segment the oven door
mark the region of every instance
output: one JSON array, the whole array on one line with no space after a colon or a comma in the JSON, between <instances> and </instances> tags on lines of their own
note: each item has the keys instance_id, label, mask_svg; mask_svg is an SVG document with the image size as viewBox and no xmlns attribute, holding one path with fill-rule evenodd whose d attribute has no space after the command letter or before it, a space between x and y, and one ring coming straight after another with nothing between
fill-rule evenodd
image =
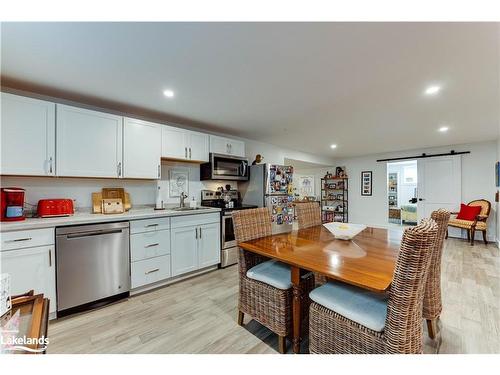
<instances>
[{"instance_id":1,"label":"oven door","mask_svg":"<svg viewBox=\"0 0 500 375\"><path fill-rule=\"evenodd\" d=\"M234 235L233 222L232 215L229 213L225 213L222 217L222 249L225 249L236 246L235 233Z\"/></svg>"},{"instance_id":2,"label":"oven door","mask_svg":"<svg viewBox=\"0 0 500 375\"><path fill-rule=\"evenodd\" d=\"M231 180L241 180L245 181L248 180L248 160L238 157L234 157L225 155L217 154L211 154L212 179Z\"/></svg>"}]
</instances>

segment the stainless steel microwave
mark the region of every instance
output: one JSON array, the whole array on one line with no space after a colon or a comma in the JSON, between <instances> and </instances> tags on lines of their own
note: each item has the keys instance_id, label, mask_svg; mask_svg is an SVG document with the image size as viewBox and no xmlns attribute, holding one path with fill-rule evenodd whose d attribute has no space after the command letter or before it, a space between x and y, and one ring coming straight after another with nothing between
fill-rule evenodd
<instances>
[{"instance_id":1,"label":"stainless steel microwave","mask_svg":"<svg viewBox=\"0 0 500 375\"><path fill-rule=\"evenodd\" d=\"M240 157L214 153L210 153L209 163L200 164L200 180L226 180L247 181L249 176L248 159Z\"/></svg>"}]
</instances>

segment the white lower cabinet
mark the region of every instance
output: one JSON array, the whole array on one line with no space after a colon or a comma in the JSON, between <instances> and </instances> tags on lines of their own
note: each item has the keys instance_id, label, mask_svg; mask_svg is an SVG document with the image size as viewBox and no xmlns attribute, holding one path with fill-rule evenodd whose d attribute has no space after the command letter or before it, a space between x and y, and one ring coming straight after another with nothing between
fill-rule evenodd
<instances>
[{"instance_id":1,"label":"white lower cabinet","mask_svg":"<svg viewBox=\"0 0 500 375\"><path fill-rule=\"evenodd\" d=\"M198 237L199 249L198 253L199 261L199 268L204 268L216 264L220 263L221 250L220 247L220 223L213 223L211 224L205 224L200 226L198 230Z\"/></svg>"},{"instance_id":2,"label":"white lower cabinet","mask_svg":"<svg viewBox=\"0 0 500 375\"><path fill-rule=\"evenodd\" d=\"M9 273L11 280L11 295L22 294L34 289L35 294L43 293L45 297L50 300L49 313L55 313L57 309L56 298L55 264L54 228L49 229L2 233L2 248L0 254L0 273ZM45 242L44 246L26 247L21 247L25 244L29 244L30 242L39 244ZM8 245L10 244L17 244L17 248Z\"/></svg>"},{"instance_id":3,"label":"white lower cabinet","mask_svg":"<svg viewBox=\"0 0 500 375\"><path fill-rule=\"evenodd\" d=\"M219 214L203 214L201 215L172 218L171 241L172 276L177 276L203 268L218 264L220 260L220 218Z\"/></svg>"},{"instance_id":4,"label":"white lower cabinet","mask_svg":"<svg viewBox=\"0 0 500 375\"><path fill-rule=\"evenodd\" d=\"M130 239L131 281L131 287L132 289L141 287L167 279L171 276L170 241L170 218L155 218L153 219L147 219L131 221L130 226L131 230Z\"/></svg>"},{"instance_id":5,"label":"white lower cabinet","mask_svg":"<svg viewBox=\"0 0 500 375\"><path fill-rule=\"evenodd\" d=\"M161 256L134 262L131 263L131 288L133 289L164 280L171 276L171 272L170 255Z\"/></svg>"},{"instance_id":6,"label":"white lower cabinet","mask_svg":"<svg viewBox=\"0 0 500 375\"><path fill-rule=\"evenodd\" d=\"M172 228L171 235L172 263L172 275L177 276L189 272L195 271L198 267L197 228L189 226L189 227Z\"/></svg>"}]
</instances>

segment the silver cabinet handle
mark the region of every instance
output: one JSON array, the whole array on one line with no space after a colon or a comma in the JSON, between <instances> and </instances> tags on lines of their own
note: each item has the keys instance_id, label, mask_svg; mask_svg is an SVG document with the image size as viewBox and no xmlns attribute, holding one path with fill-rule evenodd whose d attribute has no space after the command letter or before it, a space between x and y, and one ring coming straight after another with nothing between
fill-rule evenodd
<instances>
[{"instance_id":1,"label":"silver cabinet handle","mask_svg":"<svg viewBox=\"0 0 500 375\"><path fill-rule=\"evenodd\" d=\"M145 272L145 274L149 274L159 271L159 268L158 268Z\"/></svg>"},{"instance_id":2,"label":"silver cabinet handle","mask_svg":"<svg viewBox=\"0 0 500 375\"><path fill-rule=\"evenodd\" d=\"M154 224L151 224L145 225L146 228L151 227L155 227L160 225L157 223Z\"/></svg>"},{"instance_id":3,"label":"silver cabinet handle","mask_svg":"<svg viewBox=\"0 0 500 375\"><path fill-rule=\"evenodd\" d=\"M191 159L191 146L189 149L189 159Z\"/></svg>"},{"instance_id":4,"label":"silver cabinet handle","mask_svg":"<svg viewBox=\"0 0 500 375\"><path fill-rule=\"evenodd\" d=\"M195 239L198 239L198 228L195 228Z\"/></svg>"},{"instance_id":5,"label":"silver cabinet handle","mask_svg":"<svg viewBox=\"0 0 500 375\"><path fill-rule=\"evenodd\" d=\"M51 250L50 249L48 254L49 256L49 267L52 267L52 261L51 257L52 258L51 254Z\"/></svg>"},{"instance_id":6,"label":"silver cabinet handle","mask_svg":"<svg viewBox=\"0 0 500 375\"><path fill-rule=\"evenodd\" d=\"M161 170L161 165L158 165L158 178L160 178Z\"/></svg>"},{"instance_id":7,"label":"silver cabinet handle","mask_svg":"<svg viewBox=\"0 0 500 375\"><path fill-rule=\"evenodd\" d=\"M7 242L19 242L32 240L32 238L30 237L26 237L28 238L23 238L11 240L4 241Z\"/></svg>"},{"instance_id":8,"label":"silver cabinet handle","mask_svg":"<svg viewBox=\"0 0 500 375\"><path fill-rule=\"evenodd\" d=\"M185 147L185 158L187 158L187 147Z\"/></svg>"},{"instance_id":9,"label":"silver cabinet handle","mask_svg":"<svg viewBox=\"0 0 500 375\"><path fill-rule=\"evenodd\" d=\"M199 231L199 237L201 240L202 236L202 229L200 226Z\"/></svg>"},{"instance_id":10,"label":"silver cabinet handle","mask_svg":"<svg viewBox=\"0 0 500 375\"><path fill-rule=\"evenodd\" d=\"M49 174L52 174L53 173L53 169L52 162L53 164L53 159L51 156L49 159Z\"/></svg>"},{"instance_id":11,"label":"silver cabinet handle","mask_svg":"<svg viewBox=\"0 0 500 375\"><path fill-rule=\"evenodd\" d=\"M117 171L118 177L121 177L121 172L122 174L121 167L121 162L119 162L117 166Z\"/></svg>"},{"instance_id":12,"label":"silver cabinet handle","mask_svg":"<svg viewBox=\"0 0 500 375\"><path fill-rule=\"evenodd\" d=\"M159 243L152 243L154 244L149 244L144 246L145 248L156 247L154 246L159 246Z\"/></svg>"}]
</instances>

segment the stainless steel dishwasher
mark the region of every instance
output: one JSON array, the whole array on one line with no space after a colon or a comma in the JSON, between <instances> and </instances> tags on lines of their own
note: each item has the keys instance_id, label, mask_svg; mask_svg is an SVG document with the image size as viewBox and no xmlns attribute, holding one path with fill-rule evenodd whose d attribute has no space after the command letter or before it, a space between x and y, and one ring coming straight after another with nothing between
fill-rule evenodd
<instances>
[{"instance_id":1,"label":"stainless steel dishwasher","mask_svg":"<svg viewBox=\"0 0 500 375\"><path fill-rule=\"evenodd\" d=\"M57 306L58 316L66 315L74 312L91 308L97 305L106 303L111 300L127 296L130 289L129 232L129 222L117 222L94 225L86 225L56 228L56 252Z\"/></svg>"}]
</instances>

